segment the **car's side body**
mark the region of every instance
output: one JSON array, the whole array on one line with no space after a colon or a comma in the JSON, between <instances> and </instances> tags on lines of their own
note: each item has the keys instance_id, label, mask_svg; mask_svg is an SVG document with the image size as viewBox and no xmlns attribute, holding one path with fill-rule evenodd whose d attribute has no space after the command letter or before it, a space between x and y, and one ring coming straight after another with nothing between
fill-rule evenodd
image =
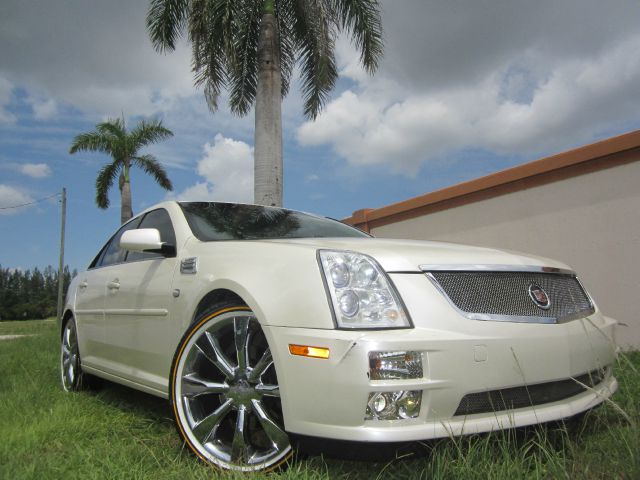
<instances>
[{"instance_id":1,"label":"car's side body","mask_svg":"<svg viewBox=\"0 0 640 480\"><path fill-rule=\"evenodd\" d=\"M89 269L76 277L69 290L65 311L76 318L83 370L159 396L168 397L171 362L184 332L210 301L238 299L253 311L266 336L278 374L285 430L291 433L336 439L366 441L410 441L532 424L569 417L599 404L618 388L610 369L616 355L613 334L615 321L604 316L593 303L593 312L569 321L546 323L466 318L451 302L428 272L447 271L504 271L551 275L569 272L568 266L548 259L490 249L438 243L358 238L223 241L206 243L195 238L177 202L167 202L153 208L167 211L175 234L176 256L161 256ZM318 255L319 249L357 251L377 260L398 292L410 318L412 328L375 330L337 329ZM570 397L498 412L461 413L460 406L465 396L488 391L504 392L581 378L592 371L603 377ZM395 420L365 419L365 412L372 392L390 392L398 390L421 391L422 405L418 417ZM370 352L421 351L422 377L399 380L375 380L370 378ZM291 355L289 345L310 345L329 349L329 359Z\"/></svg>"}]
</instances>

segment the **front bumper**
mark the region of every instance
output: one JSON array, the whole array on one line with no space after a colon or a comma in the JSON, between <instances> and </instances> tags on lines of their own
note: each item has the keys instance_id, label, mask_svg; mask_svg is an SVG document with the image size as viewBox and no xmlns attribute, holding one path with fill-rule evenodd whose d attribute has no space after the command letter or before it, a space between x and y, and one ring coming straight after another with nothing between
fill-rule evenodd
<instances>
[{"instance_id":1,"label":"front bumper","mask_svg":"<svg viewBox=\"0 0 640 480\"><path fill-rule=\"evenodd\" d=\"M437 292L431 295L429 282L407 275L394 278L415 325L412 330L356 331L309 329L266 326L264 330L271 348L278 374L286 431L297 434L343 440L379 442L410 441L475 433L528 425L570 417L598 405L615 392L618 385L610 370L599 384L567 399L513 410L456 416L455 411L466 394L574 378L586 373L612 365L615 359L615 349L612 339L614 321L596 313L590 317L561 324L530 324L468 320L456 313ZM370 392L420 390L422 394L421 410L417 418L398 420L365 420L365 411ZM423 378L408 380L369 380L369 355L370 351L420 351L423 359ZM288 344L330 348L330 358L326 360L290 355Z\"/></svg>"}]
</instances>

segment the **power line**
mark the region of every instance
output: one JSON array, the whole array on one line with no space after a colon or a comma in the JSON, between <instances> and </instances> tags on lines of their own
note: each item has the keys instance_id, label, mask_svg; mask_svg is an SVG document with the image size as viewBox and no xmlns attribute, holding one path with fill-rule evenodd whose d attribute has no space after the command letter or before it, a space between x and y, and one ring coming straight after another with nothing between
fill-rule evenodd
<instances>
[{"instance_id":1,"label":"power line","mask_svg":"<svg viewBox=\"0 0 640 480\"><path fill-rule=\"evenodd\" d=\"M4 207L0 207L0 210L5 210L19 208L36 204L54 197L59 196L62 194L60 193L56 193L49 196L38 199L31 202L22 204Z\"/></svg>"}]
</instances>

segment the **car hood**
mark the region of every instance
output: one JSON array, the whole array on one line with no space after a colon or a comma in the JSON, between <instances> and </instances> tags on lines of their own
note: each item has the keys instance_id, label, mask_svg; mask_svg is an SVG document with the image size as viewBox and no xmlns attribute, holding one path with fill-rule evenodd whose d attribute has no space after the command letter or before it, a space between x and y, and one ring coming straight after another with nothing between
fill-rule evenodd
<instances>
[{"instance_id":1,"label":"car hood","mask_svg":"<svg viewBox=\"0 0 640 480\"><path fill-rule=\"evenodd\" d=\"M517 252L443 242L369 238L307 238L305 239L289 239L269 240L264 242L311 247L321 249L349 250L366 254L376 259L387 272L420 272L420 265L498 265L550 267L564 269L571 269L567 265L547 258Z\"/></svg>"}]
</instances>

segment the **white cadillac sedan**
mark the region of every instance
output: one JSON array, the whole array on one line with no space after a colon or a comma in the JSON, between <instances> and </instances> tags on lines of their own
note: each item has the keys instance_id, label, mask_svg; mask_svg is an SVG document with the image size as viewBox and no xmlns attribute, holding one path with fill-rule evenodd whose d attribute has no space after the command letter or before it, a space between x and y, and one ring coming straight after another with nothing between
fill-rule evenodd
<instances>
[{"instance_id":1,"label":"white cadillac sedan","mask_svg":"<svg viewBox=\"0 0 640 480\"><path fill-rule=\"evenodd\" d=\"M490 249L431 242L376 239L340 222L295 211L261 206L218 203L168 202L152 207L121 227L69 287L61 333L61 377L65 391L80 390L94 375L169 399L180 435L192 451L205 462L226 469L257 472L275 468L290 459L292 434L332 439L371 442L413 441L522 426L570 417L600 404L618 388L610 367L614 361L613 320L603 315L568 266L548 259Z\"/></svg>"}]
</instances>

